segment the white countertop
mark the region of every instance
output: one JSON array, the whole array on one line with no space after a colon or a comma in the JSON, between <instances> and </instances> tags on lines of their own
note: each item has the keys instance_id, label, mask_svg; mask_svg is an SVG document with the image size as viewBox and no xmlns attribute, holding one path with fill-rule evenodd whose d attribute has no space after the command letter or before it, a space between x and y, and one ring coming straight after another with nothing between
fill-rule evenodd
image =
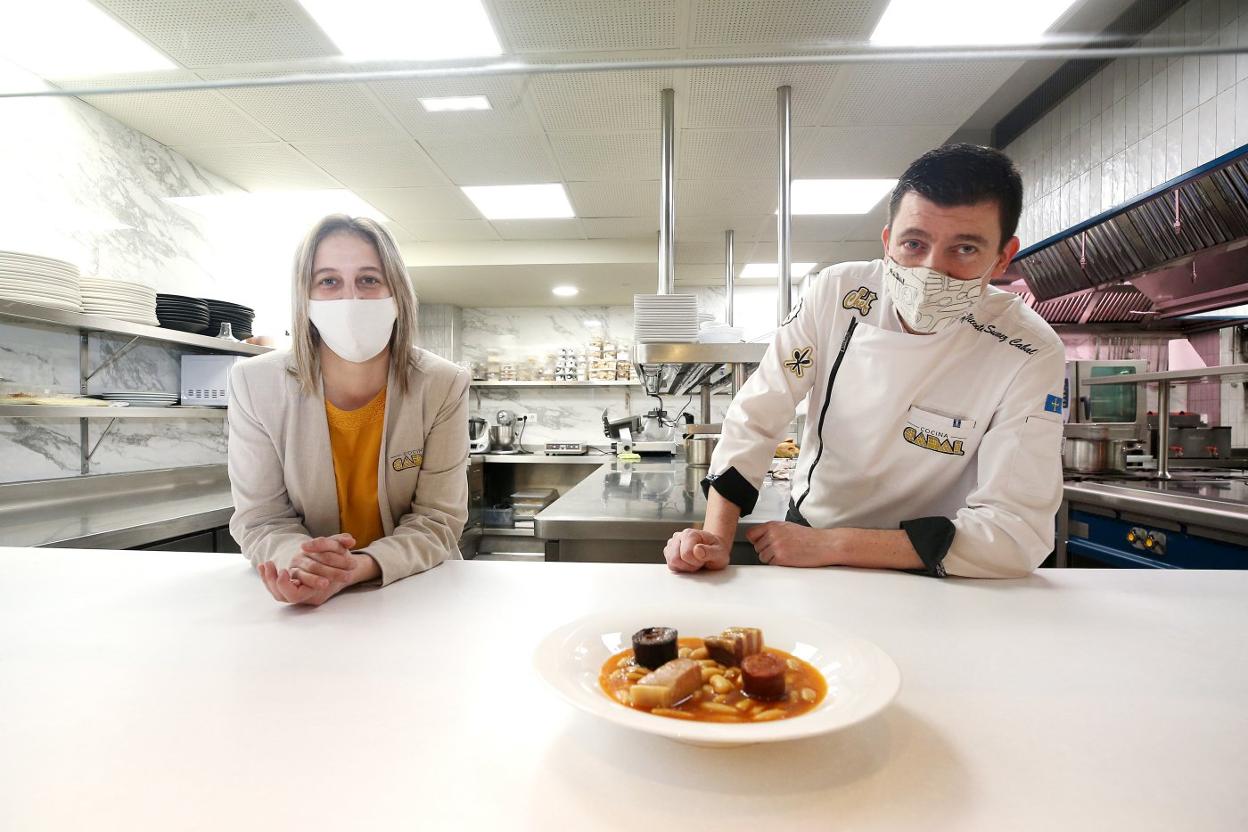
<instances>
[{"instance_id":1,"label":"white countertop","mask_svg":"<svg viewBox=\"0 0 1248 832\"><path fill-rule=\"evenodd\" d=\"M659 828L658 818L700 830L1240 830L1248 828L1248 572L1047 570L1025 581L981 582L855 571L737 567L716 575L675 577L652 565L453 562L386 588L349 593L316 610L277 606L239 555L0 548L0 829L538 829ZM783 605L787 612L821 618L876 642L894 657L904 677L899 699L880 716L838 734L796 743L717 750L690 747L597 723L558 700L531 671L531 650L543 634L568 620L631 599L644 604L707 602ZM509 704L500 708L489 697L496 684L505 687Z\"/></svg>"}]
</instances>

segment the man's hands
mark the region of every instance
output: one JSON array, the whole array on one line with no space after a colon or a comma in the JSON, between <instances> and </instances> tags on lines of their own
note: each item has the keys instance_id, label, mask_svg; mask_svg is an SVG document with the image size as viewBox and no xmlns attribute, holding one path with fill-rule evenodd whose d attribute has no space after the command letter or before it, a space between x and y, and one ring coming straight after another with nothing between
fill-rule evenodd
<instances>
[{"instance_id":1,"label":"man's hands","mask_svg":"<svg viewBox=\"0 0 1248 832\"><path fill-rule=\"evenodd\" d=\"M293 560L289 570L278 570L271 561L257 565L257 571L271 595L277 602L317 606L323 603L346 587L380 577L380 568L369 555L353 554L350 550L356 543L350 534L340 534L330 537L315 538L302 544L300 553Z\"/></svg>"},{"instance_id":2,"label":"man's hands","mask_svg":"<svg viewBox=\"0 0 1248 832\"><path fill-rule=\"evenodd\" d=\"M728 563L731 543L708 531L695 529L686 529L674 534L665 546L664 555L670 570L677 572L693 572L701 569L716 570L724 569Z\"/></svg>"},{"instance_id":3,"label":"man's hands","mask_svg":"<svg viewBox=\"0 0 1248 832\"><path fill-rule=\"evenodd\" d=\"M815 529L794 523L773 521L747 529L746 536L755 549L761 562L770 565L800 567L815 567L833 565L837 563L836 553L839 533L843 530L835 529Z\"/></svg>"}]
</instances>

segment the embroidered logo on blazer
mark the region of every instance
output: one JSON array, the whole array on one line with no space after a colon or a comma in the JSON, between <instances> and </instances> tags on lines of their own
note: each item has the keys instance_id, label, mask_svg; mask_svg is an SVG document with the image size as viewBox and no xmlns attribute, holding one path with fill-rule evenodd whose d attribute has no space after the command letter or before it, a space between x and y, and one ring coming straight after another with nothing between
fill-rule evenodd
<instances>
[{"instance_id":1,"label":"embroidered logo on blazer","mask_svg":"<svg viewBox=\"0 0 1248 832\"><path fill-rule=\"evenodd\" d=\"M858 311L864 318L868 315L874 302L878 299L878 295L863 285L846 294L842 302L843 309Z\"/></svg>"},{"instance_id":2,"label":"embroidered logo on blazer","mask_svg":"<svg viewBox=\"0 0 1248 832\"><path fill-rule=\"evenodd\" d=\"M808 346L793 350L789 359L784 362L784 366L798 378L803 378L805 370L813 366L812 347Z\"/></svg>"},{"instance_id":3,"label":"embroidered logo on blazer","mask_svg":"<svg viewBox=\"0 0 1248 832\"><path fill-rule=\"evenodd\" d=\"M423 463L423 449L418 449L409 451L405 453L391 458L390 464L393 470L397 472L420 467Z\"/></svg>"}]
</instances>

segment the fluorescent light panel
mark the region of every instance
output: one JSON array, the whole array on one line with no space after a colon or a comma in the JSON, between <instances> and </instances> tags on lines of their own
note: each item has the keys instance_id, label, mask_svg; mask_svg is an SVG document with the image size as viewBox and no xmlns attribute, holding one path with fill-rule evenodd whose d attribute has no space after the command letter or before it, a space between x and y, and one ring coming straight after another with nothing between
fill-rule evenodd
<instances>
[{"instance_id":1,"label":"fluorescent light panel","mask_svg":"<svg viewBox=\"0 0 1248 832\"><path fill-rule=\"evenodd\" d=\"M310 225L326 215L340 213L355 217L366 216L381 222L388 222L389 218L351 191L343 189L315 190L245 192L183 197L166 197L163 201L189 210L211 219L244 220L250 218L281 217Z\"/></svg>"},{"instance_id":2,"label":"fluorescent light panel","mask_svg":"<svg viewBox=\"0 0 1248 832\"><path fill-rule=\"evenodd\" d=\"M749 263L744 266L740 276L743 279L778 279L779 273L779 267L777 263ZM818 263L802 263L792 262L791 267L791 277L795 278L804 276L815 267Z\"/></svg>"},{"instance_id":3,"label":"fluorescent light panel","mask_svg":"<svg viewBox=\"0 0 1248 832\"><path fill-rule=\"evenodd\" d=\"M561 183L547 184L487 186L460 186L462 190L487 220L522 219L570 218L576 216Z\"/></svg>"},{"instance_id":4,"label":"fluorescent light panel","mask_svg":"<svg viewBox=\"0 0 1248 832\"><path fill-rule=\"evenodd\" d=\"M891 0L870 38L877 45L934 46L957 45L976 46L1036 42L1073 4L1074 0L1028 0L1024 2L1004 4L999 0Z\"/></svg>"},{"instance_id":5,"label":"fluorescent light panel","mask_svg":"<svg viewBox=\"0 0 1248 832\"><path fill-rule=\"evenodd\" d=\"M465 96L463 97L449 97L423 98L419 99L426 112L436 112L490 110L491 108L488 98L484 96Z\"/></svg>"},{"instance_id":6,"label":"fluorescent light panel","mask_svg":"<svg viewBox=\"0 0 1248 832\"><path fill-rule=\"evenodd\" d=\"M897 179L801 179L792 181L792 215L856 215L869 213L897 183Z\"/></svg>"},{"instance_id":7,"label":"fluorescent light panel","mask_svg":"<svg viewBox=\"0 0 1248 832\"><path fill-rule=\"evenodd\" d=\"M352 0L299 0L303 6L346 58L359 60L400 59L435 61L500 55L501 47L481 0Z\"/></svg>"},{"instance_id":8,"label":"fluorescent light panel","mask_svg":"<svg viewBox=\"0 0 1248 832\"><path fill-rule=\"evenodd\" d=\"M5 8L0 26L0 55L35 74L52 79L167 70L176 68L175 64L144 40L88 0L32 0L13 4Z\"/></svg>"}]
</instances>

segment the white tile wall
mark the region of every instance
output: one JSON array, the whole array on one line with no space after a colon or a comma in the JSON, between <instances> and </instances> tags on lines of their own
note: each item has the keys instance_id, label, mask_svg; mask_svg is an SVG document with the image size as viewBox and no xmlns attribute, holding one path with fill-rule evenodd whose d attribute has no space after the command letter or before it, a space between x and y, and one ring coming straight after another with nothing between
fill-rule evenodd
<instances>
[{"instance_id":1,"label":"white tile wall","mask_svg":"<svg viewBox=\"0 0 1248 832\"><path fill-rule=\"evenodd\" d=\"M1024 247L1044 239L1067 227L1131 199L1191 169L1248 142L1248 55L1187 57L1175 59L1124 59L1111 63L1078 88L1004 150L1018 163L1026 184L1025 203L1019 233ZM1150 34L1165 43L1248 45L1248 0L1191 0L1177 9Z\"/></svg>"}]
</instances>

